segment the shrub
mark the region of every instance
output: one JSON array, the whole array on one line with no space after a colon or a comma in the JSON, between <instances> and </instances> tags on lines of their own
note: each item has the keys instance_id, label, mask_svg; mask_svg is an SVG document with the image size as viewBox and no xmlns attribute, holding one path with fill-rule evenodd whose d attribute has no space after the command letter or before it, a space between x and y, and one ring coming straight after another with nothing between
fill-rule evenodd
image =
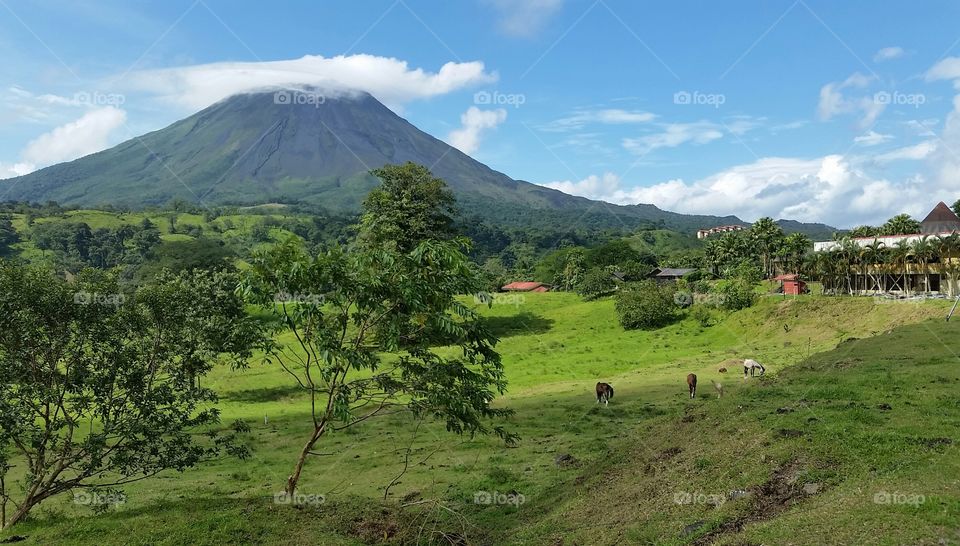
<instances>
[{"instance_id":1,"label":"shrub","mask_svg":"<svg viewBox=\"0 0 960 546\"><path fill-rule=\"evenodd\" d=\"M714 293L718 295L719 307L724 309L734 311L750 307L755 303L757 297L753 288L755 284L744 278L735 278L718 281L714 287Z\"/></svg>"},{"instance_id":2,"label":"shrub","mask_svg":"<svg viewBox=\"0 0 960 546\"><path fill-rule=\"evenodd\" d=\"M690 317L694 319L700 326L705 328L712 325L713 315L709 308L704 305L696 305L690 308Z\"/></svg>"},{"instance_id":3,"label":"shrub","mask_svg":"<svg viewBox=\"0 0 960 546\"><path fill-rule=\"evenodd\" d=\"M764 278L763 271L756 263L746 260L740 262L737 266L729 271L727 277L733 279L742 279L751 284L755 284Z\"/></svg>"},{"instance_id":4,"label":"shrub","mask_svg":"<svg viewBox=\"0 0 960 546\"><path fill-rule=\"evenodd\" d=\"M655 282L647 280L621 290L617 295L615 306L621 325L626 329L654 329L668 324L676 318L677 305L674 301L674 290L670 287L657 285Z\"/></svg>"}]
</instances>

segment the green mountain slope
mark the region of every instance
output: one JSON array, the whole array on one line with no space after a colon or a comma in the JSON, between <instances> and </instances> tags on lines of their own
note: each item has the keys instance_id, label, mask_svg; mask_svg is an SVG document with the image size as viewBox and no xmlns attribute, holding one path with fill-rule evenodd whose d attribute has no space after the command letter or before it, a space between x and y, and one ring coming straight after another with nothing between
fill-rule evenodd
<instances>
[{"instance_id":1,"label":"green mountain slope","mask_svg":"<svg viewBox=\"0 0 960 546\"><path fill-rule=\"evenodd\" d=\"M685 232L718 225L742 222L734 216L719 217L676 214L650 205L617 206L570 195L509 177L492 169L410 124L366 93L328 97L320 104L290 104L297 101L277 101L274 91L233 96L169 126L125 142L107 150L0 183L7 199L40 202L52 200L69 205L97 206L107 204L135 207L164 204L174 198L211 205L219 204L308 203L338 212L356 210L363 198L377 182L367 172L384 164L411 161L425 165L450 184L464 210L502 225L524 226L538 223L556 226L632 228L643 225L655 225ZM813 234L825 227L801 224L792 228Z\"/></svg>"}]
</instances>

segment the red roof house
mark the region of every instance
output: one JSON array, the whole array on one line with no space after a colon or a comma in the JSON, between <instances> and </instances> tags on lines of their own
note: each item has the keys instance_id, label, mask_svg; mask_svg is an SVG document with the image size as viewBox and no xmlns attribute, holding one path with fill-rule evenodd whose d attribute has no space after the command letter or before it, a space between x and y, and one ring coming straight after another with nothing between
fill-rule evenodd
<instances>
[{"instance_id":1,"label":"red roof house","mask_svg":"<svg viewBox=\"0 0 960 546\"><path fill-rule=\"evenodd\" d=\"M527 281L525 282L513 282L503 286L502 290L506 291L529 292L547 292L550 290L550 286L544 283Z\"/></svg>"}]
</instances>

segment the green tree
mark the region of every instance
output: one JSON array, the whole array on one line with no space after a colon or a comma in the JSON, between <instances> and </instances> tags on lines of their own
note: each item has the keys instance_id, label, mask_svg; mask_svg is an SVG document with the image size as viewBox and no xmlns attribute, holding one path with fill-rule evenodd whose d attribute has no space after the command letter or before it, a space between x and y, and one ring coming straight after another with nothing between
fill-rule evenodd
<instances>
[{"instance_id":1,"label":"green tree","mask_svg":"<svg viewBox=\"0 0 960 546\"><path fill-rule=\"evenodd\" d=\"M258 327L246 314L243 302L235 295L236 277L208 274L161 277L156 284L129 295L121 291L116 279L96 270L83 270L71 284L47 270L0 262L0 485L0 505L5 516L8 501L16 508L3 524L6 529L20 522L42 501L75 488L111 489L171 469L183 471L227 447L235 454L244 454L227 436L203 438L197 434L218 422L215 392L200 386L200 378L211 369L213 361L221 355L235 365L242 365L259 339ZM19 490L3 480L12 464L24 466Z\"/></svg>"},{"instance_id":2,"label":"green tree","mask_svg":"<svg viewBox=\"0 0 960 546\"><path fill-rule=\"evenodd\" d=\"M12 251L11 246L20 240L19 235L15 229L9 216L7 215L0 215L0 257L9 255Z\"/></svg>"},{"instance_id":3,"label":"green tree","mask_svg":"<svg viewBox=\"0 0 960 546\"><path fill-rule=\"evenodd\" d=\"M770 277L773 273L773 258L777 250L780 246L784 235L782 228L774 222L772 218L764 217L757 220L751 227L749 231L751 240L755 245L760 256L765 277Z\"/></svg>"},{"instance_id":4,"label":"green tree","mask_svg":"<svg viewBox=\"0 0 960 546\"><path fill-rule=\"evenodd\" d=\"M453 217L456 211L454 196L443 180L435 177L426 167L410 162L400 165L389 165L370 172L381 180L381 186L371 191L364 202L359 228L359 241L372 246L393 245L401 252L409 252L423 240L444 240L453 238Z\"/></svg>"},{"instance_id":5,"label":"green tree","mask_svg":"<svg viewBox=\"0 0 960 546\"><path fill-rule=\"evenodd\" d=\"M678 306L675 301L673 288L666 285L659 285L650 279L639 283L632 284L617 292L615 307L621 326L625 329L654 329L667 325L676 318Z\"/></svg>"},{"instance_id":6,"label":"green tree","mask_svg":"<svg viewBox=\"0 0 960 546\"><path fill-rule=\"evenodd\" d=\"M956 200L958 201L955 201L951 208L952 208L953 212L959 216L960 216L960 199Z\"/></svg>"},{"instance_id":7,"label":"green tree","mask_svg":"<svg viewBox=\"0 0 960 546\"><path fill-rule=\"evenodd\" d=\"M509 276L509 272L498 257L490 257L481 265L481 273L483 276L486 289L495 292L499 291L508 281Z\"/></svg>"},{"instance_id":8,"label":"green tree","mask_svg":"<svg viewBox=\"0 0 960 546\"><path fill-rule=\"evenodd\" d=\"M802 267L804 257L806 253L812 250L813 245L812 241L807 235L797 232L789 235L784 238L782 242L783 256L785 260L785 264L791 272L799 273Z\"/></svg>"},{"instance_id":9,"label":"green tree","mask_svg":"<svg viewBox=\"0 0 960 546\"><path fill-rule=\"evenodd\" d=\"M853 228L847 234L848 237L857 238L872 237L880 235L880 229L872 226L866 225L861 225Z\"/></svg>"},{"instance_id":10,"label":"green tree","mask_svg":"<svg viewBox=\"0 0 960 546\"><path fill-rule=\"evenodd\" d=\"M585 273L581 281L576 288L577 293L586 300L593 300L611 294L617 287L615 282L609 271L601 268L593 268Z\"/></svg>"},{"instance_id":11,"label":"green tree","mask_svg":"<svg viewBox=\"0 0 960 546\"><path fill-rule=\"evenodd\" d=\"M636 250L625 239L617 239L591 249L587 252L586 257L589 267L596 267L619 266L629 263L638 262L650 263L651 267L656 265L655 257L648 253L642 253Z\"/></svg>"},{"instance_id":12,"label":"green tree","mask_svg":"<svg viewBox=\"0 0 960 546\"><path fill-rule=\"evenodd\" d=\"M145 219L143 224L141 224L141 229L131 237L131 241L136 251L138 256L142 259L146 258L155 247L161 243L160 231L151 223Z\"/></svg>"},{"instance_id":13,"label":"green tree","mask_svg":"<svg viewBox=\"0 0 960 546\"><path fill-rule=\"evenodd\" d=\"M583 281L586 273L585 264L585 254L582 249L576 248L566 254L566 258L563 270L554 284L567 291L575 290Z\"/></svg>"},{"instance_id":14,"label":"green tree","mask_svg":"<svg viewBox=\"0 0 960 546\"><path fill-rule=\"evenodd\" d=\"M920 233L921 229L921 225L919 221L913 219L907 214L899 214L888 220L884 225L880 227L880 235L907 235Z\"/></svg>"},{"instance_id":15,"label":"green tree","mask_svg":"<svg viewBox=\"0 0 960 546\"><path fill-rule=\"evenodd\" d=\"M135 269L134 280L139 284L150 282L163 270L168 270L174 273L199 269L212 270L234 270L232 261L236 256L234 252L221 241L203 238L180 241L165 241L155 247L151 254L149 259Z\"/></svg>"},{"instance_id":16,"label":"green tree","mask_svg":"<svg viewBox=\"0 0 960 546\"><path fill-rule=\"evenodd\" d=\"M924 236L912 242L911 246L911 250L924 276L924 292L930 292L930 276L928 267L929 263L933 260L936 255L936 248L929 236Z\"/></svg>"},{"instance_id":17,"label":"green tree","mask_svg":"<svg viewBox=\"0 0 960 546\"><path fill-rule=\"evenodd\" d=\"M432 415L444 421L448 431L471 434L493 432L511 442L514 438L498 425L489 430L487 421L510 413L490 406L497 393L503 393L506 383L499 354L494 350L496 341L475 312L456 298L458 294L481 292L483 285L459 241L423 241L406 254L388 246L358 247L348 253L338 247L317 256L308 256L294 239L255 256L245 284L246 294L282 319L276 323L293 332L293 346L274 345L268 352L268 359L279 363L309 395L310 433L298 455L284 491L293 496L307 458L315 453L314 447L328 432L341 430L381 414L407 411L419 420ZM319 304L274 303L276 293L298 294ZM457 347L457 351L433 350L445 346ZM384 360L383 353L392 353L393 357Z\"/></svg>"}]
</instances>

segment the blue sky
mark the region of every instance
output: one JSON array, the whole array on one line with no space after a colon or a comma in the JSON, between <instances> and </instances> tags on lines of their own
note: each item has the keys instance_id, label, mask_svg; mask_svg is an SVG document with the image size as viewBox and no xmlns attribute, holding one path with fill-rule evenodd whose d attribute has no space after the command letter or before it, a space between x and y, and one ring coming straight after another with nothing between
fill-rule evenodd
<instances>
[{"instance_id":1,"label":"blue sky","mask_svg":"<svg viewBox=\"0 0 960 546\"><path fill-rule=\"evenodd\" d=\"M849 226L863 222L878 223L901 211L921 217L938 201L960 199L960 104L955 101L960 74L960 3L941 1L916 3L866 1L646 2L603 0L508 0L315 2L133 1L0 1L0 178L89 154L180 119L230 94L275 84L309 84L368 90L417 126L513 177L616 203L650 203L682 213L735 214L748 221L764 215Z\"/></svg>"}]
</instances>

